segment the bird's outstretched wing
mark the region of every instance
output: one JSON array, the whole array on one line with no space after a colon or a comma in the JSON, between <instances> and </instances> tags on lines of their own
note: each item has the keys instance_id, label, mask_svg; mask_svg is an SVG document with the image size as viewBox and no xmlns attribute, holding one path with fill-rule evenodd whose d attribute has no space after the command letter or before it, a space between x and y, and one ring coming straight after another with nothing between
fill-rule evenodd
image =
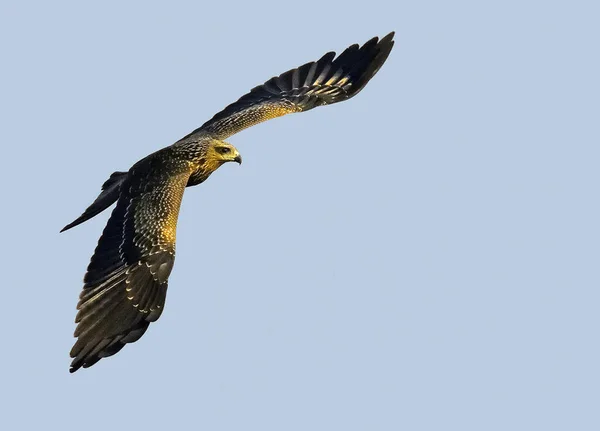
<instances>
[{"instance_id":1,"label":"bird's outstretched wing","mask_svg":"<svg viewBox=\"0 0 600 431\"><path fill-rule=\"evenodd\" d=\"M157 320L161 315L165 302L168 278L174 263L175 251L175 231L181 201L190 173L184 163L180 166L158 152L137 163L130 171L122 186L117 204L103 232L84 278L84 285L77 307L79 311L76 318L77 327L75 333L77 340L70 353L73 359L70 371L91 366L102 358L115 354L126 344L136 341L143 335L150 323Z\"/></svg>"},{"instance_id":2,"label":"bird's outstretched wing","mask_svg":"<svg viewBox=\"0 0 600 431\"><path fill-rule=\"evenodd\" d=\"M331 104L346 100L357 94L377 72L387 58L394 44L392 32L380 40L376 37L368 41L361 47L357 44L350 46L338 56L333 52L329 52L316 62L311 62L272 78L262 85L256 87L237 101L228 106L199 128L181 140L192 138L195 134L205 132L218 139L224 139L244 129L264 121L291 113L306 111L318 106Z\"/></svg>"}]
</instances>

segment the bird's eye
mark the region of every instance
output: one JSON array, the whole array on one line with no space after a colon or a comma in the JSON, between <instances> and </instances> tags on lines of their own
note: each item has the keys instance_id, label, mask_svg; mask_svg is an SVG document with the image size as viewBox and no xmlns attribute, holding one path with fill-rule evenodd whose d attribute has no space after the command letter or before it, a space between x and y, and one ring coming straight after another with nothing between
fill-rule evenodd
<instances>
[{"instance_id":1,"label":"bird's eye","mask_svg":"<svg viewBox=\"0 0 600 431\"><path fill-rule=\"evenodd\" d=\"M216 150L221 154L226 154L231 152L230 148L226 147L220 147Z\"/></svg>"}]
</instances>

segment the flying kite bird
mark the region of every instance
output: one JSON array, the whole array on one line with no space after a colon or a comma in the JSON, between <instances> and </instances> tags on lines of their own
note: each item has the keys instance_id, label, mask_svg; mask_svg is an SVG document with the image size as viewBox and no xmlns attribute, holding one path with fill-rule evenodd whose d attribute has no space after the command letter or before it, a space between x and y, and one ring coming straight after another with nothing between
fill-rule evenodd
<instances>
[{"instance_id":1,"label":"flying kite bird","mask_svg":"<svg viewBox=\"0 0 600 431\"><path fill-rule=\"evenodd\" d=\"M81 216L60 231L65 231L93 217L117 202L99 241L84 278L84 284L77 306L75 343L69 355L73 358L69 372L89 367L103 358L115 354L127 344L137 341L145 332L150 324L160 318L165 302L168 280L174 263L177 218L185 188L202 183L225 162L243 162L237 148L223 140L235 133L269 119L347 100L359 93L385 62L394 44L393 32L379 40L376 36L360 47L356 44L349 47L338 56L331 51L317 61L308 63L272 78L228 106L200 127L175 143L148 156L133 165L128 172L114 172L103 185L98 197Z\"/></svg>"}]
</instances>

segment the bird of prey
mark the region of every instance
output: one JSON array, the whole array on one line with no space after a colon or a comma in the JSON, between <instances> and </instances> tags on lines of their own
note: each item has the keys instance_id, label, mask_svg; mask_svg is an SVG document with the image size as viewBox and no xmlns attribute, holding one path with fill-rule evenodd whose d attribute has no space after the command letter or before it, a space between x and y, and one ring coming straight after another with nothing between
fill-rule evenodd
<instances>
[{"instance_id":1,"label":"bird of prey","mask_svg":"<svg viewBox=\"0 0 600 431\"><path fill-rule=\"evenodd\" d=\"M75 343L70 353L72 360L70 372L92 366L102 358L115 354L127 344L137 341L145 332L150 324L159 318L164 309L168 280L174 263L177 218L185 188L200 184L225 162L243 162L238 149L223 140L242 130L269 119L347 100L359 93L385 62L394 44L392 32L380 40L376 36L361 46L357 44L350 46L339 55L329 52L316 61L310 62L268 80L228 106L200 127L173 144L149 155L133 165L127 172L114 172L103 185L100 194L81 216L60 230L65 231L95 216L116 202L115 207L100 238L87 270L77 306Z\"/></svg>"}]
</instances>

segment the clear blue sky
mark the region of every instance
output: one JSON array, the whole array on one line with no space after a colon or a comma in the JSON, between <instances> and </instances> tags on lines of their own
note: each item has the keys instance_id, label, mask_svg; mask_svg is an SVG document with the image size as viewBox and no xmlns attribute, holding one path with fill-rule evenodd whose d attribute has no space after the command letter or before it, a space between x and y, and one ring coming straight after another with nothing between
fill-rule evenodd
<instances>
[{"instance_id":1,"label":"clear blue sky","mask_svg":"<svg viewBox=\"0 0 600 431\"><path fill-rule=\"evenodd\" d=\"M2 403L5 429L32 429L57 425L63 430L139 429L274 430L600 430L599 265L600 59L597 2L511 1L372 1L366 2L196 2L163 4L107 2L94 6L73 2L4 2L0 6L2 189ZM244 156L243 166L226 165L202 185L186 191L178 229L178 254L163 315L141 340L88 370L68 374L76 304L82 277L109 212L63 235L57 231L83 211L112 171L128 169L136 160L179 139L254 86L283 71L395 29L397 43L387 63L361 94L348 102L274 120L230 138Z\"/></svg>"}]
</instances>

